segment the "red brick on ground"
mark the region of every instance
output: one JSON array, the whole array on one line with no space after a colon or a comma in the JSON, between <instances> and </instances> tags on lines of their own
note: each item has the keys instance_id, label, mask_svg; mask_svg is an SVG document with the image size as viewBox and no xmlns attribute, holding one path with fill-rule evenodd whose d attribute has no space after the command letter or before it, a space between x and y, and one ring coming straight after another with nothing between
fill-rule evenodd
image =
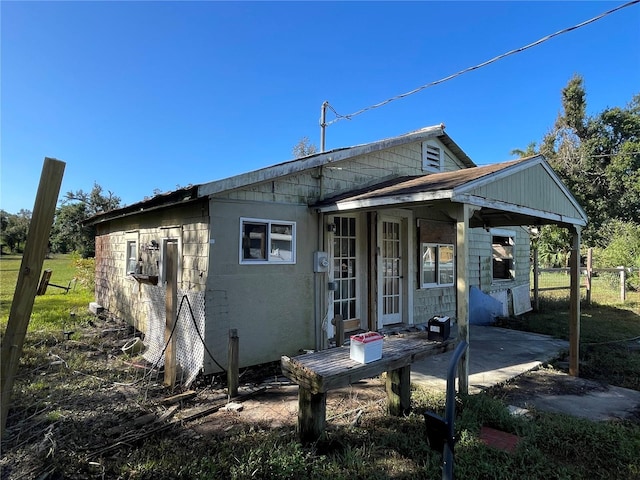
<instances>
[{"instance_id":1,"label":"red brick on ground","mask_svg":"<svg viewBox=\"0 0 640 480\"><path fill-rule=\"evenodd\" d=\"M514 452L520 440L518 436L488 427L482 425L480 433L480 437L481 441L490 447L510 453Z\"/></svg>"}]
</instances>

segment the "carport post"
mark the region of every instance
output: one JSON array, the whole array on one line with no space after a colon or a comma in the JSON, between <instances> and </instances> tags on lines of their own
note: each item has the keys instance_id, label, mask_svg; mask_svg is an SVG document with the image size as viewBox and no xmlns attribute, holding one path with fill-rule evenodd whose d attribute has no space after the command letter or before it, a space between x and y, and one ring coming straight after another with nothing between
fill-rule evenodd
<instances>
[{"instance_id":1,"label":"carport post","mask_svg":"<svg viewBox=\"0 0 640 480\"><path fill-rule=\"evenodd\" d=\"M580 244L581 228L576 225L571 228L572 240L570 263L570 296L569 319L570 324L569 341L569 374L573 376L579 376L579 353L580 331Z\"/></svg>"},{"instance_id":2,"label":"carport post","mask_svg":"<svg viewBox=\"0 0 640 480\"><path fill-rule=\"evenodd\" d=\"M471 214L471 207L462 203L457 212L456 235L456 294L458 334L458 341L469 343L469 330L468 326L469 318L469 284L468 267L469 247L468 249L469 218ZM461 356L458 369L459 377L459 392L464 395L468 394L469 354L467 349Z\"/></svg>"}]
</instances>

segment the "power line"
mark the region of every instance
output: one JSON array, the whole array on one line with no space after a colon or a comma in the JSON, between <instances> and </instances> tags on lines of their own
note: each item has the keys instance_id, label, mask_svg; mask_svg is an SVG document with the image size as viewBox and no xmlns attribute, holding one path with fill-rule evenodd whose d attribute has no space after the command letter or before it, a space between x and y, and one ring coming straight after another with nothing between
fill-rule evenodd
<instances>
[{"instance_id":1,"label":"power line","mask_svg":"<svg viewBox=\"0 0 640 480\"><path fill-rule=\"evenodd\" d=\"M349 120L363 113L380 107L397 100L401 99L419 92L425 89L445 82L471 71L476 70L491 64L514 54L519 53L543 43L555 37L582 27L595 22L615 12L640 2L640 0L631 0L631 1L602 13L590 19L576 25L569 27L548 35L534 42L522 47L504 53L484 62L457 72L441 79L425 84L405 93L392 97L373 105L364 108L350 114L344 115L339 114L327 101L326 104L337 117L334 119L320 126L323 128L344 119Z\"/></svg>"}]
</instances>

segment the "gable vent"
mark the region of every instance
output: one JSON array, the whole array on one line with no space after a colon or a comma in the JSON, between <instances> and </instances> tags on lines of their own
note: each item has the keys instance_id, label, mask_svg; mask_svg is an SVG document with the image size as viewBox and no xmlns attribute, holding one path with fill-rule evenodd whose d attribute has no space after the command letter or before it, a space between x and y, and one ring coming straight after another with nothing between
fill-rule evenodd
<instances>
[{"instance_id":1,"label":"gable vent","mask_svg":"<svg viewBox=\"0 0 640 480\"><path fill-rule=\"evenodd\" d=\"M425 171L431 171L438 172L442 170L442 151L440 147L432 143L423 142L422 147L422 169Z\"/></svg>"}]
</instances>

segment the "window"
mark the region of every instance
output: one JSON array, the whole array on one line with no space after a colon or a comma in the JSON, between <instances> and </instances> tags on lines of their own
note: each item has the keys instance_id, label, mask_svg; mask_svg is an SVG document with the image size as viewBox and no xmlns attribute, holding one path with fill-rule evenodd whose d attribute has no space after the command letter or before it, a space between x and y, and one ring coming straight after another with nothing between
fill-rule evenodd
<instances>
[{"instance_id":1,"label":"window","mask_svg":"<svg viewBox=\"0 0 640 480\"><path fill-rule=\"evenodd\" d=\"M178 279L182 278L181 277L181 257L180 253L181 249L181 241L175 238L163 238L161 245L159 267L159 272L160 282L164 284L167 280L167 275L168 269L167 265L168 261L167 256L167 244L177 244L177 263L176 267L177 269L176 274Z\"/></svg>"},{"instance_id":2,"label":"window","mask_svg":"<svg viewBox=\"0 0 640 480\"><path fill-rule=\"evenodd\" d=\"M136 240L127 240L126 245L126 275L136 273L138 265L139 259Z\"/></svg>"},{"instance_id":3,"label":"window","mask_svg":"<svg viewBox=\"0 0 640 480\"><path fill-rule=\"evenodd\" d=\"M356 218L335 216L333 220L336 229L333 237L334 279L336 286L334 293L334 314L340 314L344 320L350 320L358 318L357 300L358 296L358 284L357 253L356 249L357 239Z\"/></svg>"},{"instance_id":4,"label":"window","mask_svg":"<svg viewBox=\"0 0 640 480\"><path fill-rule=\"evenodd\" d=\"M422 243L422 275L421 280L422 288L426 288L440 286L448 286L454 284L454 259L454 246L450 244L440 244Z\"/></svg>"},{"instance_id":5,"label":"window","mask_svg":"<svg viewBox=\"0 0 640 480\"><path fill-rule=\"evenodd\" d=\"M442 171L442 152L441 148L437 145L433 143L427 142L422 142L422 169L425 171L439 172Z\"/></svg>"},{"instance_id":6,"label":"window","mask_svg":"<svg viewBox=\"0 0 640 480\"><path fill-rule=\"evenodd\" d=\"M275 221L246 218L241 218L240 225L240 264L254 264L275 263L294 264L296 260L295 255L295 222Z\"/></svg>"},{"instance_id":7,"label":"window","mask_svg":"<svg viewBox=\"0 0 640 480\"><path fill-rule=\"evenodd\" d=\"M492 231L492 277L494 281L514 280L515 276L514 247L515 245L515 233L504 231Z\"/></svg>"}]
</instances>

